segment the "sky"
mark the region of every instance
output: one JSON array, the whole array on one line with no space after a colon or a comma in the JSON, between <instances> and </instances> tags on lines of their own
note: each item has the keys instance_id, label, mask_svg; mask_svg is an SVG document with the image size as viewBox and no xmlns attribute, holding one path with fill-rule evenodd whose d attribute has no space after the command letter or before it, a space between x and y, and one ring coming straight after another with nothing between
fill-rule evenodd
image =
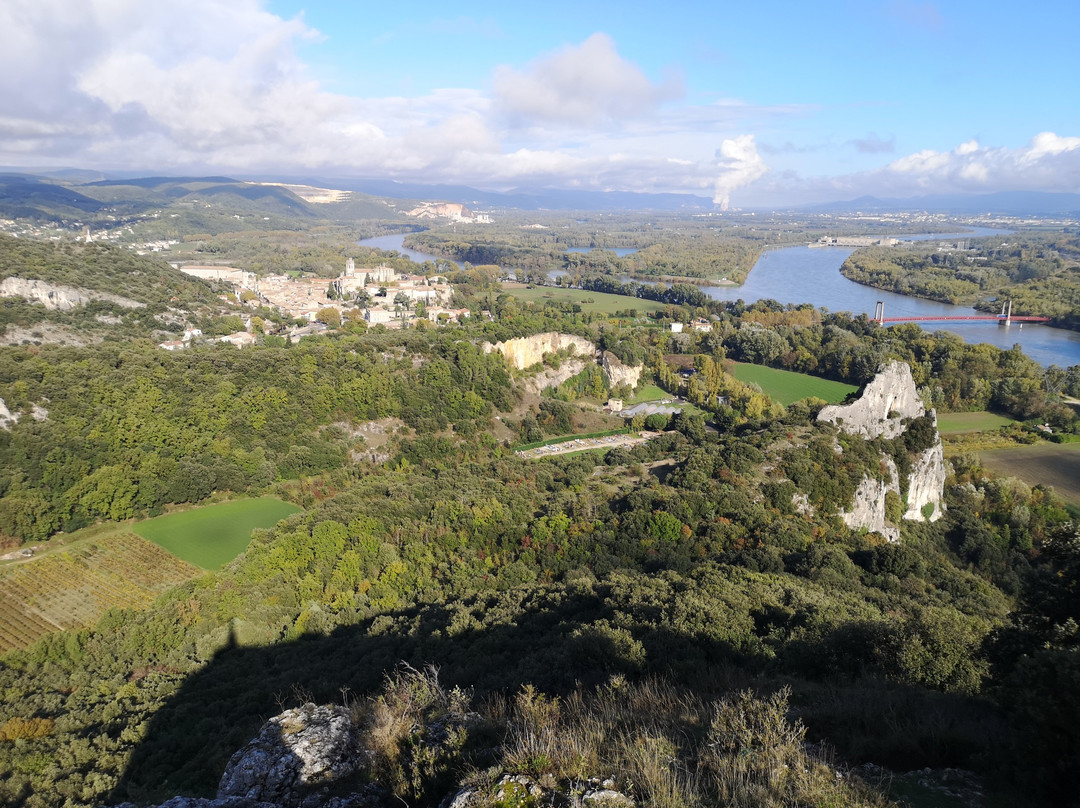
<instances>
[{"instance_id":1,"label":"sky","mask_svg":"<svg viewBox=\"0 0 1080 808\"><path fill-rule=\"evenodd\" d=\"M729 207L782 206L834 200L1025 190L1080 193L1080 47L1080 4L1073 0L1032 0L1023 4L981 0L878 0L642 2L445 3L350 0L4 0L0 5L0 165L27 168L69 167L154 174L380 178L501 190L543 188L693 193Z\"/></svg>"}]
</instances>

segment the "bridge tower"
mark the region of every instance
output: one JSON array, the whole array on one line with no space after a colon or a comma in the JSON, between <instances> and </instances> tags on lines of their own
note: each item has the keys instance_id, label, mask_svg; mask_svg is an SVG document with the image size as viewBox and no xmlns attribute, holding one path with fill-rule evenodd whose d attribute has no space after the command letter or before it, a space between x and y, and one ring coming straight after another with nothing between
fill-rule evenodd
<instances>
[{"instance_id":1,"label":"bridge tower","mask_svg":"<svg viewBox=\"0 0 1080 808\"><path fill-rule=\"evenodd\" d=\"M876 303L874 319L879 325L884 325L884 301L877 301Z\"/></svg>"},{"instance_id":2,"label":"bridge tower","mask_svg":"<svg viewBox=\"0 0 1080 808\"><path fill-rule=\"evenodd\" d=\"M1003 318L1002 322L1007 326L1011 326L1011 299L1003 303L1003 305L1000 317Z\"/></svg>"}]
</instances>

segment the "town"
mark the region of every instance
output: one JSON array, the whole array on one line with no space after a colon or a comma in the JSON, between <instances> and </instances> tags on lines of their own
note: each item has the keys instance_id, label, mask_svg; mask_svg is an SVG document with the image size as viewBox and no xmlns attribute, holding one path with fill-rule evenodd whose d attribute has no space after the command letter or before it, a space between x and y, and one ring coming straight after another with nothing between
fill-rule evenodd
<instances>
[{"instance_id":1,"label":"town","mask_svg":"<svg viewBox=\"0 0 1080 808\"><path fill-rule=\"evenodd\" d=\"M284 275L271 275L261 278L254 273L227 266L182 265L178 267L183 273L205 280L222 282L232 287L235 299L253 310L268 306L294 319L293 325L282 334L294 342L311 335L324 333L346 321L363 321L368 327L377 326L392 329L414 326L419 320L438 325L460 321L470 316L469 308L449 308L453 289L444 277L402 273L384 265L358 270L353 259L349 258L342 273L336 278L294 278ZM242 348L256 343L256 330L265 333L273 326L253 316L244 317L245 329L216 339ZM192 328L184 331L183 338L158 343L163 350L181 350L203 336L201 330Z\"/></svg>"}]
</instances>

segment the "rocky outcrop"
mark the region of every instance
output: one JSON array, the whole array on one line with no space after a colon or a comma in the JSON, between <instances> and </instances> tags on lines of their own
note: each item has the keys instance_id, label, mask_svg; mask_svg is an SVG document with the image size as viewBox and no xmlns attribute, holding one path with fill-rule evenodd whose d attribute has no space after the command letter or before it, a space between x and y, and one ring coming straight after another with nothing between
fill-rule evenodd
<instances>
[{"instance_id":1,"label":"rocky outcrop","mask_svg":"<svg viewBox=\"0 0 1080 808\"><path fill-rule=\"evenodd\" d=\"M881 436L894 439L905 431L903 420L917 418L925 414L925 409L918 394L908 365L898 361L892 361L886 365L864 389L859 399L849 404L825 406L819 413L818 420L837 424L843 431L869 438Z\"/></svg>"},{"instance_id":2,"label":"rocky outcrop","mask_svg":"<svg viewBox=\"0 0 1080 808\"><path fill-rule=\"evenodd\" d=\"M10 411L6 405L4 399L0 398L0 429L9 431L13 425L17 423L19 419L19 413Z\"/></svg>"},{"instance_id":3,"label":"rocky outcrop","mask_svg":"<svg viewBox=\"0 0 1080 808\"><path fill-rule=\"evenodd\" d=\"M4 399L0 398L0 430L10 431L13 425L17 424L22 414L17 410L13 412L7 406ZM48 410L35 403L31 405L30 415L33 420L39 422L47 420L48 414Z\"/></svg>"},{"instance_id":4,"label":"rocky outcrop","mask_svg":"<svg viewBox=\"0 0 1080 808\"><path fill-rule=\"evenodd\" d=\"M942 497L946 475L943 456L943 447L939 440L936 445L923 451L912 464L908 485L907 500L907 509L903 518L915 521L936 521L942 517L945 507Z\"/></svg>"},{"instance_id":5,"label":"rocky outcrop","mask_svg":"<svg viewBox=\"0 0 1080 808\"><path fill-rule=\"evenodd\" d=\"M571 349L580 357L591 358L596 355L597 349L593 343L582 337L554 332L547 332L527 337L517 338L494 344L484 343L482 347L485 353L500 351L514 368L524 369L542 362L545 354Z\"/></svg>"},{"instance_id":6,"label":"rocky outcrop","mask_svg":"<svg viewBox=\"0 0 1080 808\"><path fill-rule=\"evenodd\" d=\"M606 381L612 390L623 383L632 389L638 385L644 365L629 366L622 363L617 356L609 351L603 351L601 365Z\"/></svg>"},{"instance_id":7,"label":"rocky outcrop","mask_svg":"<svg viewBox=\"0 0 1080 808\"><path fill-rule=\"evenodd\" d=\"M896 466L890 458L885 460L890 473L889 480L881 480L865 477L857 488L851 509L841 513L842 520L850 527L856 529L864 528L869 531L878 533L890 541L899 541L900 536L898 527L889 523L886 513L886 495L890 491L900 494Z\"/></svg>"},{"instance_id":8,"label":"rocky outcrop","mask_svg":"<svg viewBox=\"0 0 1080 808\"><path fill-rule=\"evenodd\" d=\"M351 714L342 707L309 705L288 710L266 722L257 736L231 758L221 779L217 794L218 799L236 798L281 805L298 805L317 788L345 778L367 763L366 754L356 748L356 728Z\"/></svg>"},{"instance_id":9,"label":"rocky outcrop","mask_svg":"<svg viewBox=\"0 0 1080 808\"><path fill-rule=\"evenodd\" d=\"M46 282L41 280L9 277L0 282L0 297L20 297L29 301L42 303L49 310L70 310L96 300L111 302L126 308L142 308L145 304L117 295Z\"/></svg>"},{"instance_id":10,"label":"rocky outcrop","mask_svg":"<svg viewBox=\"0 0 1080 808\"><path fill-rule=\"evenodd\" d=\"M945 509L943 498L946 472L935 410L926 410L917 392L909 366L901 362L894 361L887 364L864 389L858 400L848 404L827 406L819 412L818 420L836 424L844 432L869 439L880 437L891 439L903 436L912 420L930 416L933 424L933 444L919 452L912 461L905 491L901 491L896 467L890 457L881 457L890 470L891 483L865 477L857 489L852 508L841 514L846 524L853 528L862 528L879 533L892 541L899 541L899 529L886 518L885 499L888 491L893 490L907 503L902 519L914 521L935 521L941 518Z\"/></svg>"},{"instance_id":11,"label":"rocky outcrop","mask_svg":"<svg viewBox=\"0 0 1080 808\"><path fill-rule=\"evenodd\" d=\"M364 748L361 730L350 711L342 707L308 705L286 711L264 723L257 736L231 757L214 798L174 797L157 808L388 808L408 803L378 783L366 782L372 773L373 754ZM635 808L634 799L616 789L615 780L595 778L556 783L551 777L545 783L521 774L496 774L485 784L472 777L470 786L453 788L439 803L448 808L477 808L494 805L557 805L584 808ZM424 731L415 725L409 744L430 747L451 739L477 716L453 716L429 724ZM135 808L131 803L124 803L116 808Z\"/></svg>"},{"instance_id":12,"label":"rocky outcrop","mask_svg":"<svg viewBox=\"0 0 1080 808\"><path fill-rule=\"evenodd\" d=\"M484 808L493 804L492 797L495 805L554 805L577 806L584 808L634 808L635 802L631 797L615 789L614 780L591 779L577 788L567 789L543 785L533 778L525 775L505 775L499 780L492 795L492 789L466 788L444 802L445 808Z\"/></svg>"},{"instance_id":13,"label":"rocky outcrop","mask_svg":"<svg viewBox=\"0 0 1080 808\"><path fill-rule=\"evenodd\" d=\"M525 386L533 392L538 394L545 389L557 387L564 382L582 372L585 367L585 361L580 359L563 360L558 369L548 368L528 379Z\"/></svg>"}]
</instances>

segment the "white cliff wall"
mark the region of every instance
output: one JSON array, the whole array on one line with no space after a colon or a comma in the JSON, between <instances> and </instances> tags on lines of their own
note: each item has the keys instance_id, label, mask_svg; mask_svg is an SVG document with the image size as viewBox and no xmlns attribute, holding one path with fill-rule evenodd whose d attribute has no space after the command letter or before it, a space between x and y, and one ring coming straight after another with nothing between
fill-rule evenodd
<instances>
[{"instance_id":1,"label":"white cliff wall","mask_svg":"<svg viewBox=\"0 0 1080 808\"><path fill-rule=\"evenodd\" d=\"M638 385L644 365L631 366L623 364L619 358L609 351L603 351L601 366L609 387L613 389L624 383L632 389Z\"/></svg>"},{"instance_id":2,"label":"white cliff wall","mask_svg":"<svg viewBox=\"0 0 1080 808\"><path fill-rule=\"evenodd\" d=\"M0 282L0 297L21 297L26 300L41 303L48 309L69 310L96 300L102 300L115 303L125 308L142 308L145 304L117 295L46 282L40 280L9 277Z\"/></svg>"},{"instance_id":3,"label":"white cliff wall","mask_svg":"<svg viewBox=\"0 0 1080 808\"><path fill-rule=\"evenodd\" d=\"M548 332L528 337L518 338L494 344L484 343L482 347L485 353L499 350L514 368L525 369L541 362L545 353L554 353L572 347L578 356L585 358L594 358L597 351L596 346L590 341L582 337L554 332Z\"/></svg>"},{"instance_id":4,"label":"white cliff wall","mask_svg":"<svg viewBox=\"0 0 1080 808\"><path fill-rule=\"evenodd\" d=\"M845 432L871 438L883 435L887 438L897 437L905 431L901 419L921 417L926 411L917 392L909 367L902 362L892 361L882 369L866 387L858 400L847 405L830 405L822 409L817 420L835 423Z\"/></svg>"}]
</instances>

